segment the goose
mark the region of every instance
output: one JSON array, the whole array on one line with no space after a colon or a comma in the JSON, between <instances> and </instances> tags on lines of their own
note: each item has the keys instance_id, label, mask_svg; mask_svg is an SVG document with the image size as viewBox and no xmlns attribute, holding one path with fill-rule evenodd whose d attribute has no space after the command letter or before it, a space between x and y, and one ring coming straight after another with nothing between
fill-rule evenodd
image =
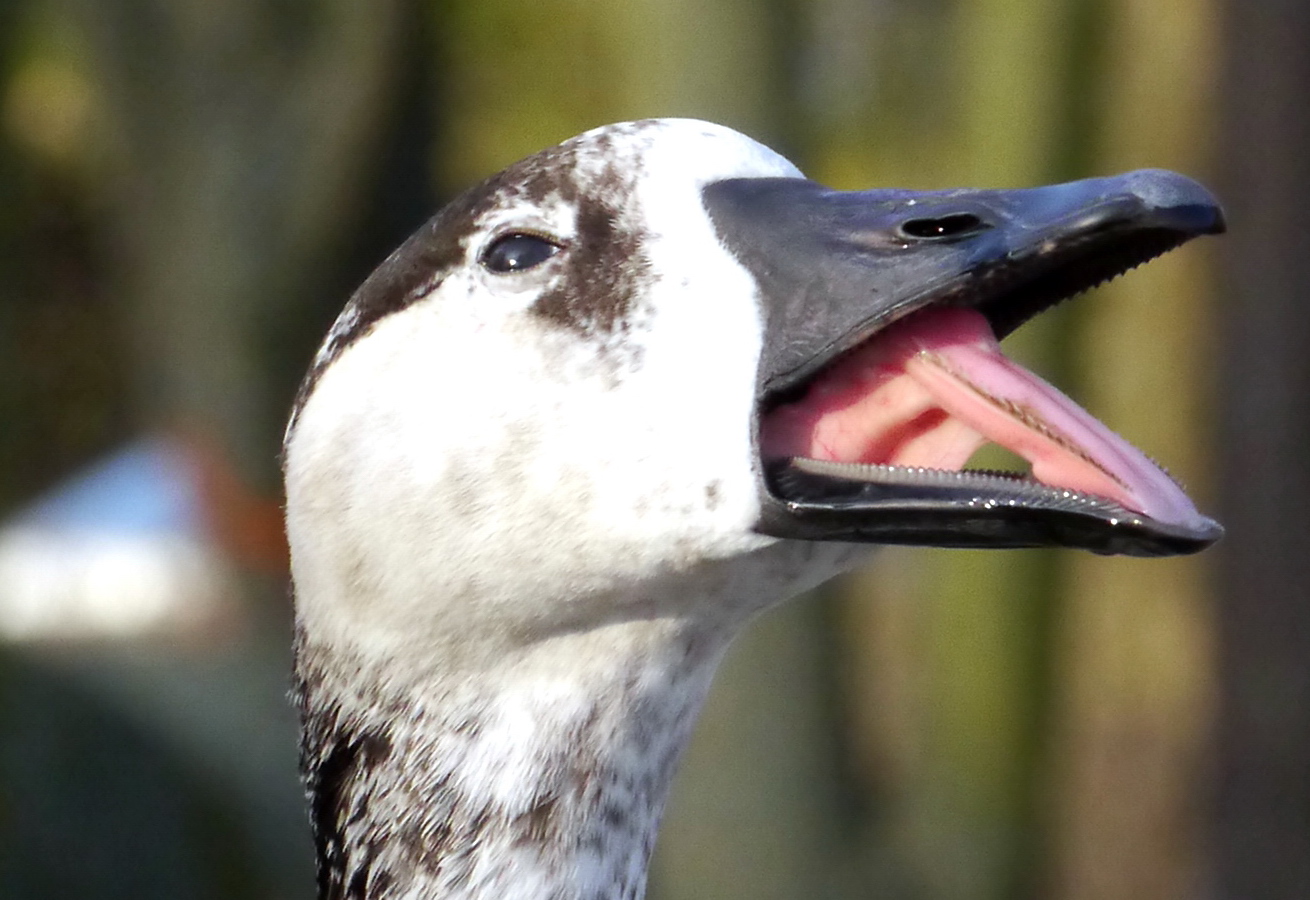
<instances>
[{"instance_id":1,"label":"goose","mask_svg":"<svg viewBox=\"0 0 1310 900\"><path fill-rule=\"evenodd\" d=\"M640 899L665 797L702 700L727 646L759 612L856 566L880 543L967 547L1073 546L1105 554L1164 555L1199 551L1222 534L1160 467L1057 391L1001 354L997 341L1040 311L1199 235L1223 230L1221 208L1201 185L1158 169L1030 189L839 192L808 180L785 158L732 129L692 120L659 119L602 126L517 163L456 198L391 255L352 296L311 364L288 425L283 459L295 602L295 696L303 723L302 768L317 851L320 898ZM991 440L1031 461L1028 475L961 470L975 450Z\"/></svg>"}]
</instances>

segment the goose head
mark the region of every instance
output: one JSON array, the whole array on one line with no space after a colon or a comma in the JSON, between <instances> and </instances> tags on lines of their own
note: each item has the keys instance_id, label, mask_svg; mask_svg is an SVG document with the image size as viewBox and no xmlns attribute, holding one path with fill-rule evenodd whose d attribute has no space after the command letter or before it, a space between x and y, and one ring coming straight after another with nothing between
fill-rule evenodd
<instances>
[{"instance_id":1,"label":"goose head","mask_svg":"<svg viewBox=\"0 0 1310 900\"><path fill-rule=\"evenodd\" d=\"M427 822L430 883L491 896L543 896L567 880L567 897L599 885L638 890L666 780L721 650L752 614L856 564L872 543L966 546L1068 545L1106 553L1163 554L1196 551L1221 534L1161 469L1066 398L1001 355L996 340L1045 308L1199 234L1221 230L1221 212L1208 192L1180 175L1150 171L1043 188L1005 191L833 191L807 180L787 159L731 129L689 120L653 120L602 127L517 163L456 199L383 263L350 300L313 363L287 431L285 462L309 780L326 883L346 884L367 858L371 884L396 884L405 853L377 849L399 820ZM1006 444L1034 463L1029 477L959 471L985 440ZM509 836L545 799L557 827L554 863ZM590 816L616 789L643 811L625 842ZM378 817L371 843L348 833L365 808ZM513 867L469 858L499 846ZM561 776L580 758L605 776ZM459 820L484 830L456 847ZM408 758L404 771L382 778L389 757Z\"/></svg>"}]
</instances>

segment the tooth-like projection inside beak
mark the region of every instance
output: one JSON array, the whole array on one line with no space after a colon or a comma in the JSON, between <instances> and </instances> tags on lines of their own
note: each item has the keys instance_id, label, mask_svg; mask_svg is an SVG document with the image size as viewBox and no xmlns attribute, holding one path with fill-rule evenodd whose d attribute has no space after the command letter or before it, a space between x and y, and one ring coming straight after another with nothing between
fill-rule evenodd
<instances>
[{"instance_id":1,"label":"tooth-like projection inside beak","mask_svg":"<svg viewBox=\"0 0 1310 900\"><path fill-rule=\"evenodd\" d=\"M936 309L917 313L875 335L814 379L801 399L772 409L761 421L761 447L766 458L803 457L828 461L958 470L987 440L999 444L1031 462L1031 477L1048 486L1103 497L1129 510L1175 525L1192 526L1206 522L1177 484L1153 462L1050 385L1004 356L984 315L968 309Z\"/></svg>"}]
</instances>

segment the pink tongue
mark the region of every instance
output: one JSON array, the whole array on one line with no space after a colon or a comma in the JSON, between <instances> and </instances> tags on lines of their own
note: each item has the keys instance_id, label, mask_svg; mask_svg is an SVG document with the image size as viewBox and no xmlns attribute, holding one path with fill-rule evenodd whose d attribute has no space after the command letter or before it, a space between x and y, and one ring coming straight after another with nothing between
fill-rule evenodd
<instances>
[{"instance_id":1,"label":"pink tongue","mask_svg":"<svg viewBox=\"0 0 1310 900\"><path fill-rule=\"evenodd\" d=\"M1033 478L1047 485L1100 496L1160 521L1186 525L1204 521L1181 489L1156 465L1050 385L1003 356L985 317L973 310L947 309L920 312L893 326L847 356L813 383L804 398L771 411L762 423L761 442L766 457L799 456L831 461L960 469L983 442L993 441L1031 462Z\"/></svg>"}]
</instances>

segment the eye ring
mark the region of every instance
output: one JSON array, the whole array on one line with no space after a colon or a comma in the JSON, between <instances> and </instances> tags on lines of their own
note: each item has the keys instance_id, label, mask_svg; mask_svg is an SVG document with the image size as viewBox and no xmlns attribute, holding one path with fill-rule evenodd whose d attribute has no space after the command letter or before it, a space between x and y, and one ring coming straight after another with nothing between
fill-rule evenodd
<instances>
[{"instance_id":1,"label":"eye ring","mask_svg":"<svg viewBox=\"0 0 1310 900\"><path fill-rule=\"evenodd\" d=\"M533 232L521 231L511 231L497 237L483 250L479 260L484 269L497 275L521 273L536 267L557 255L563 247L556 241Z\"/></svg>"}]
</instances>

